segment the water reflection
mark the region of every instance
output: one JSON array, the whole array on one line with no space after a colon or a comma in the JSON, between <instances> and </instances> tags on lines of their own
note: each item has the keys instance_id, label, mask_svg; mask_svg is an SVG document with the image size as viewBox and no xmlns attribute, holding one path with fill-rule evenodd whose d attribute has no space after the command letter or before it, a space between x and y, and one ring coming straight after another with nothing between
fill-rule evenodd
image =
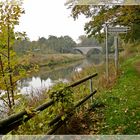
<instances>
[{"instance_id":1,"label":"water reflection","mask_svg":"<svg viewBox=\"0 0 140 140\"><path fill-rule=\"evenodd\" d=\"M100 65L103 63L103 56L99 54L100 55L94 55L87 58L88 63L90 64L94 64L95 66Z\"/></svg>"},{"instance_id":2,"label":"water reflection","mask_svg":"<svg viewBox=\"0 0 140 140\"><path fill-rule=\"evenodd\" d=\"M18 88L21 92L23 94L30 94L31 91L45 89L45 88L49 89L49 86L50 88L53 84L52 80L49 78L48 78L45 80L43 80L39 77L34 77L30 78L28 80L28 78L23 80L23 81L20 82L20 86Z\"/></svg>"},{"instance_id":3,"label":"water reflection","mask_svg":"<svg viewBox=\"0 0 140 140\"><path fill-rule=\"evenodd\" d=\"M54 81L54 80L63 79L69 79L69 78L74 71L75 67L78 67L81 63L81 61L75 64L72 64L70 65L58 68L56 68L54 69L53 67L51 71L47 71L45 67L41 68L39 73L33 76L38 77L39 77L44 80L46 80L48 77Z\"/></svg>"},{"instance_id":4,"label":"water reflection","mask_svg":"<svg viewBox=\"0 0 140 140\"><path fill-rule=\"evenodd\" d=\"M49 89L50 87L58 82L67 82L71 79L70 78L74 73L82 71L82 69L90 65L98 65L102 63L103 61L103 59L102 58L98 56L99 57L95 56L97 57L91 57L87 59L77 62L73 64L70 64L67 66L62 67L58 68L52 68L52 70L51 71L47 71L45 67L39 69L41 70L36 74L29 78L21 80L18 88L21 93L24 94L28 94L32 91L37 89L40 90L45 89L43 88Z\"/></svg>"}]
</instances>

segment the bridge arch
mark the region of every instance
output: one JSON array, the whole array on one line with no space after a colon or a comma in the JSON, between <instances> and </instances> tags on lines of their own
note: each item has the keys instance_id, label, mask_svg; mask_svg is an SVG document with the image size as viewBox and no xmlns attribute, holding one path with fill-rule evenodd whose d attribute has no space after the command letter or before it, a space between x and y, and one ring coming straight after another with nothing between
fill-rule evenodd
<instances>
[{"instance_id":1,"label":"bridge arch","mask_svg":"<svg viewBox=\"0 0 140 140\"><path fill-rule=\"evenodd\" d=\"M101 53L102 51L102 47L100 46L96 46L92 47L77 47L73 49L76 50L82 54L85 55L87 55L88 51L89 53L90 51L95 49L96 51L99 50L100 50Z\"/></svg>"},{"instance_id":2,"label":"bridge arch","mask_svg":"<svg viewBox=\"0 0 140 140\"><path fill-rule=\"evenodd\" d=\"M83 51L82 51L79 49L74 49L75 52L79 52L80 54L84 55Z\"/></svg>"},{"instance_id":3,"label":"bridge arch","mask_svg":"<svg viewBox=\"0 0 140 140\"><path fill-rule=\"evenodd\" d=\"M102 54L102 50L98 48L93 48L89 50L86 55L88 56L93 55L97 55Z\"/></svg>"}]
</instances>

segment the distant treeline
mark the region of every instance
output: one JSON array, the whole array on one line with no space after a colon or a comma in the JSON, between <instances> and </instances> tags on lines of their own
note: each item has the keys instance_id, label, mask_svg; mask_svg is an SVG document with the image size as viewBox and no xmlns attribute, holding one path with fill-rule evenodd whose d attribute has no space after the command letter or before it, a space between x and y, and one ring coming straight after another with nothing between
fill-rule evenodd
<instances>
[{"instance_id":1,"label":"distant treeline","mask_svg":"<svg viewBox=\"0 0 140 140\"><path fill-rule=\"evenodd\" d=\"M72 48L76 47L76 43L75 42L71 37L67 36L55 37L57 36L49 36L49 38L47 39L43 37L39 38L37 41L30 41L29 39L21 40L16 40L15 44L14 45L14 50L19 54L23 54L31 52L49 53L73 53L73 49Z\"/></svg>"},{"instance_id":2,"label":"distant treeline","mask_svg":"<svg viewBox=\"0 0 140 140\"><path fill-rule=\"evenodd\" d=\"M37 53L47 54L60 53L77 53L74 50L75 47L89 47L100 46L104 46L104 42L100 43L99 42L98 40L93 37L89 38L84 35L79 36L79 43L77 43L69 36L64 36L58 37L51 35L47 39L44 37L39 38L37 41L31 41L28 39L16 40L14 46L14 50L15 50L17 54L21 55L32 52ZM111 50L111 46L113 45L113 37L110 37L108 41L109 46L109 50Z\"/></svg>"}]
</instances>

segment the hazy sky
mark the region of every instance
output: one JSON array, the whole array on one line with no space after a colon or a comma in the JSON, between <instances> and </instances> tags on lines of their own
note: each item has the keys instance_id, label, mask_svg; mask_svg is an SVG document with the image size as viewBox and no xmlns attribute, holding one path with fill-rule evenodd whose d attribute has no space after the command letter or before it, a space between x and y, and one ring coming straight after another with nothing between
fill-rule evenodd
<instances>
[{"instance_id":1,"label":"hazy sky","mask_svg":"<svg viewBox=\"0 0 140 140\"><path fill-rule=\"evenodd\" d=\"M36 40L40 37L48 37L48 35L52 35L61 36L68 35L72 37L75 41L78 39L78 36L84 34L84 23L88 20L83 17L85 16L80 16L78 20L74 21L74 20L71 16L70 18L71 11L63 4L67 1L65 0L24 0L24 4L23 6L25 10L26 13L23 15L22 16L20 20L20 24L17 28L16 26L16 31L25 31L30 39L32 40Z\"/></svg>"}]
</instances>

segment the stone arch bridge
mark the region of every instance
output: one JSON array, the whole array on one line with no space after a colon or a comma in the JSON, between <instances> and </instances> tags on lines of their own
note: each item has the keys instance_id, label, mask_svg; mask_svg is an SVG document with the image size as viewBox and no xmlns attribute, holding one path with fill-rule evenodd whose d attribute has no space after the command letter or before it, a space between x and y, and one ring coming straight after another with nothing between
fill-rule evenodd
<instances>
[{"instance_id":1,"label":"stone arch bridge","mask_svg":"<svg viewBox=\"0 0 140 140\"><path fill-rule=\"evenodd\" d=\"M93 50L94 52L94 50L100 52L104 51L103 50L103 48L99 46L94 46L96 47L75 47L74 50L80 52L81 54L86 55L91 51Z\"/></svg>"}]
</instances>

